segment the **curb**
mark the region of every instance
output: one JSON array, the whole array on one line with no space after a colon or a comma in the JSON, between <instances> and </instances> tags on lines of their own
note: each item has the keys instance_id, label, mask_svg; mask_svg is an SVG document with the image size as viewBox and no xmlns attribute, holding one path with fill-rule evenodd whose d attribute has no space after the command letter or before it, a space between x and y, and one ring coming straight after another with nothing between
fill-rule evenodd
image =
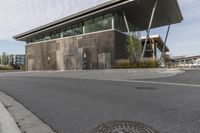
<instances>
[{"instance_id":1,"label":"curb","mask_svg":"<svg viewBox=\"0 0 200 133\"><path fill-rule=\"evenodd\" d=\"M0 133L35 133L55 133L47 124L42 121L35 115L26 108L23 105L16 101L11 97L4 93L0 91L0 100L5 107L6 107L8 112L6 113L10 112L10 117L12 114L13 119L13 123L20 128L21 132L7 131L9 132L1 132L1 129L0 131ZM1 119L1 111L0 113L0 121ZM9 129L9 127L5 127L8 129ZM1 126L0 124L0 130L1 128ZM1 124L1 120L0 123Z\"/></svg>"},{"instance_id":2,"label":"curb","mask_svg":"<svg viewBox=\"0 0 200 133\"><path fill-rule=\"evenodd\" d=\"M14 120L10 114L6 109L2 103L0 101L0 133L21 133L21 132L19 128Z\"/></svg>"},{"instance_id":3,"label":"curb","mask_svg":"<svg viewBox=\"0 0 200 133\"><path fill-rule=\"evenodd\" d=\"M162 73L175 74L175 75L184 74L185 72L185 70L177 69L167 69L164 71L160 73Z\"/></svg>"}]
</instances>

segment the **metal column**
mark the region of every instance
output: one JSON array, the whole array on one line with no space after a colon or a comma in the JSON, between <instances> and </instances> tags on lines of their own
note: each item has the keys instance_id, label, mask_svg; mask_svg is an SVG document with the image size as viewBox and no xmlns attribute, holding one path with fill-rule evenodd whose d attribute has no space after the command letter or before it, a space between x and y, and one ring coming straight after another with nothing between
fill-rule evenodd
<instances>
[{"instance_id":1,"label":"metal column","mask_svg":"<svg viewBox=\"0 0 200 133\"><path fill-rule=\"evenodd\" d=\"M131 43L133 43L132 36L133 38L133 34L131 34L130 27L129 27L127 18L124 10L123 11L123 15L125 23L129 37L131 38ZM136 58L136 54L134 49L133 47L131 55L132 61L135 60L138 60ZM132 63L133 63L134 62L132 62Z\"/></svg>"},{"instance_id":2,"label":"metal column","mask_svg":"<svg viewBox=\"0 0 200 133\"><path fill-rule=\"evenodd\" d=\"M159 0L155 0L155 3L152 11L150 20L149 25L147 30L147 34L146 39L144 45L143 52L142 50L141 61L143 59L146 48L147 42L149 38L150 30L151 29L153 20L155 13L158 1Z\"/></svg>"},{"instance_id":3,"label":"metal column","mask_svg":"<svg viewBox=\"0 0 200 133\"><path fill-rule=\"evenodd\" d=\"M130 30L126 16L125 11L123 11L123 14L126 27L129 35L130 35Z\"/></svg>"},{"instance_id":4,"label":"metal column","mask_svg":"<svg viewBox=\"0 0 200 133\"><path fill-rule=\"evenodd\" d=\"M168 27L165 39L164 44L162 51L161 57L159 63L160 65L162 63L165 52L166 45L169 33L171 25L169 23Z\"/></svg>"}]
</instances>

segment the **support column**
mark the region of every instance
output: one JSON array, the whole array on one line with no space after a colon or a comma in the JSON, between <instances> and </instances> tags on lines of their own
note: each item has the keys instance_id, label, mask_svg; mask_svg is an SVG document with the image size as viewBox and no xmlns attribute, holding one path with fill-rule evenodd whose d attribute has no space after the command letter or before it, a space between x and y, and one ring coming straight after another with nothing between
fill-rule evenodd
<instances>
[{"instance_id":1,"label":"support column","mask_svg":"<svg viewBox=\"0 0 200 133\"><path fill-rule=\"evenodd\" d=\"M123 15L125 23L127 30L127 31L130 36L130 30L127 19L125 12L126 11L123 11Z\"/></svg>"},{"instance_id":2,"label":"support column","mask_svg":"<svg viewBox=\"0 0 200 133\"><path fill-rule=\"evenodd\" d=\"M156 58L155 53L155 41L153 39L152 43L152 47L153 55L153 59L155 59Z\"/></svg>"},{"instance_id":3,"label":"support column","mask_svg":"<svg viewBox=\"0 0 200 133\"><path fill-rule=\"evenodd\" d=\"M112 18L112 29L115 29L114 19L114 15Z\"/></svg>"},{"instance_id":4,"label":"support column","mask_svg":"<svg viewBox=\"0 0 200 133\"><path fill-rule=\"evenodd\" d=\"M146 38L143 49L141 57L141 61L143 59L146 48L147 42L149 38L150 30L152 26L153 19L155 14L156 9L158 0L155 0L155 3L152 11L150 20L149 25L147 30L147 34Z\"/></svg>"},{"instance_id":5,"label":"support column","mask_svg":"<svg viewBox=\"0 0 200 133\"><path fill-rule=\"evenodd\" d=\"M165 39L164 44L162 51L161 58L159 62L159 64L161 64L163 60L165 52L166 45L169 33L171 25L169 23L168 27Z\"/></svg>"},{"instance_id":6,"label":"support column","mask_svg":"<svg viewBox=\"0 0 200 133\"><path fill-rule=\"evenodd\" d=\"M83 25L83 34L85 34L85 25Z\"/></svg>"},{"instance_id":7,"label":"support column","mask_svg":"<svg viewBox=\"0 0 200 133\"><path fill-rule=\"evenodd\" d=\"M63 32L64 32L62 28L61 33L61 38L63 38Z\"/></svg>"},{"instance_id":8,"label":"support column","mask_svg":"<svg viewBox=\"0 0 200 133\"><path fill-rule=\"evenodd\" d=\"M130 31L130 30L127 19L125 12L126 11L123 11L123 15L125 23L127 29L128 35L129 35L131 39L131 43L133 43L132 36L133 36ZM132 48L131 58L132 60L133 61L135 60L136 62L137 58L136 53L134 48ZM133 62L132 62L132 63L133 63Z\"/></svg>"}]
</instances>

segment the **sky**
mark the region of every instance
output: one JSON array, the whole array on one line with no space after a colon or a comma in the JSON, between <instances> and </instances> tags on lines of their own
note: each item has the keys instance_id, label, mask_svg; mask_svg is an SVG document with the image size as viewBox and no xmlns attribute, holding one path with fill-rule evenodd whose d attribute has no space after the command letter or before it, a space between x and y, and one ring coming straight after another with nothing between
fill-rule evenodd
<instances>
[{"instance_id":1,"label":"sky","mask_svg":"<svg viewBox=\"0 0 200 133\"><path fill-rule=\"evenodd\" d=\"M0 0L0 53L5 52L9 54L25 54L25 43L16 41L12 38L13 36L24 32L40 26L59 19L75 13L80 11L107 1L109 0ZM171 28L167 44L170 50L170 56L177 56L184 55L189 56L196 55L200 55L200 44L199 40L200 32L200 9L199 11L200 4L200 0L178 0L184 19L183 23L172 25ZM161 28L153 29L150 34L160 34L164 38L168 27L163 27Z\"/></svg>"}]
</instances>

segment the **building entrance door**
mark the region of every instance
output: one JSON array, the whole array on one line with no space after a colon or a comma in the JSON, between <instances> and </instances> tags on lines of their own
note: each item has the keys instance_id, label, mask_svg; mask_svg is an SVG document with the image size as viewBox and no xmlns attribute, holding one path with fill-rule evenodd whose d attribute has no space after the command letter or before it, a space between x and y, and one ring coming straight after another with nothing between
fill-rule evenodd
<instances>
[{"instance_id":1,"label":"building entrance door","mask_svg":"<svg viewBox=\"0 0 200 133\"><path fill-rule=\"evenodd\" d=\"M98 56L98 69L110 69L111 67L111 53L99 53Z\"/></svg>"},{"instance_id":2,"label":"building entrance door","mask_svg":"<svg viewBox=\"0 0 200 133\"><path fill-rule=\"evenodd\" d=\"M68 70L72 70L76 69L76 61L74 55L66 55L65 58L65 69Z\"/></svg>"},{"instance_id":3,"label":"building entrance door","mask_svg":"<svg viewBox=\"0 0 200 133\"><path fill-rule=\"evenodd\" d=\"M34 59L28 59L28 71L33 71Z\"/></svg>"}]
</instances>

